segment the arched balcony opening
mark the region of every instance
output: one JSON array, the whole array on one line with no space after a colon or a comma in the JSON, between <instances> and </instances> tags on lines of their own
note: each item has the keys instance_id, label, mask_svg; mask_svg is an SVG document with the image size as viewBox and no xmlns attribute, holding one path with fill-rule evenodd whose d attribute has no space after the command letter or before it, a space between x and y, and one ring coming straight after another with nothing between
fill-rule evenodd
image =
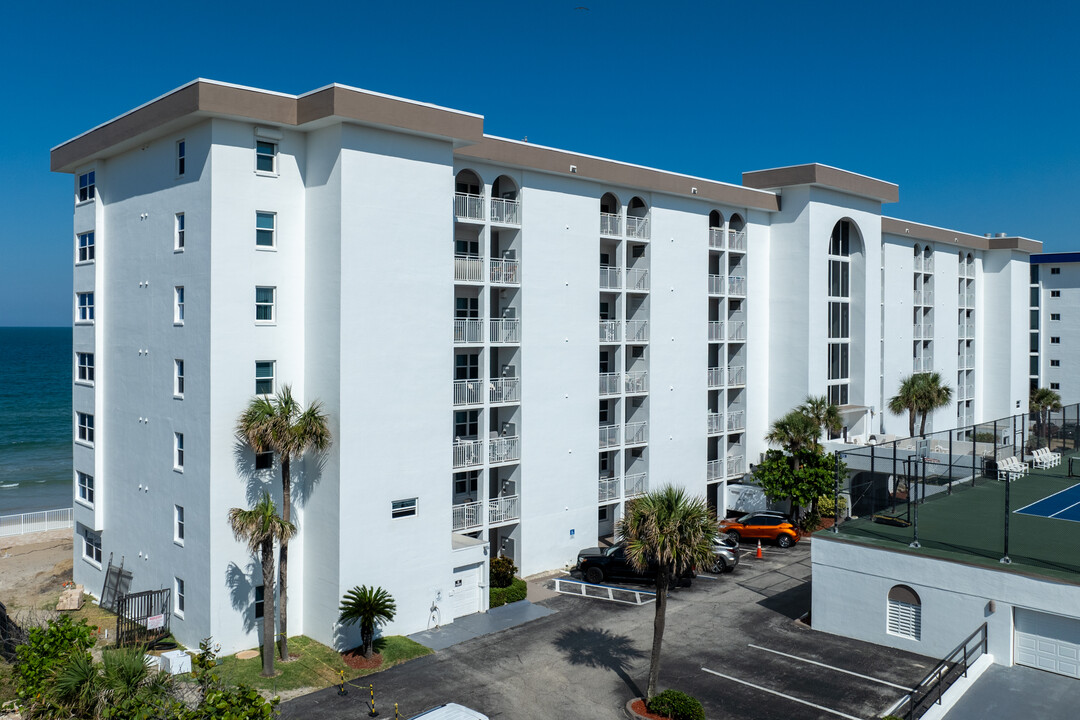
<instances>
[{"instance_id":1,"label":"arched balcony opening","mask_svg":"<svg viewBox=\"0 0 1080 720\"><path fill-rule=\"evenodd\" d=\"M649 239L650 235L649 220L649 208L646 202L638 196L633 196L627 206L626 236L639 239Z\"/></svg>"},{"instance_id":2,"label":"arched balcony opening","mask_svg":"<svg viewBox=\"0 0 1080 720\"><path fill-rule=\"evenodd\" d=\"M605 193L600 200L600 231L601 235L613 236L621 236L621 205L619 200L613 193Z\"/></svg>"},{"instance_id":3,"label":"arched balcony opening","mask_svg":"<svg viewBox=\"0 0 1080 720\"><path fill-rule=\"evenodd\" d=\"M462 170L455 176L455 191L454 202L455 218L459 219L483 221L484 217L484 208L483 183L478 174L471 170Z\"/></svg>"},{"instance_id":4,"label":"arched balcony opening","mask_svg":"<svg viewBox=\"0 0 1080 720\"><path fill-rule=\"evenodd\" d=\"M840 406L858 402L863 394L863 378L860 370L865 364L862 330L865 323L865 307L861 300L865 293L865 273L861 235L856 224L846 217L835 224L829 239L827 263L828 267L827 302L828 310L828 340L827 397L831 403Z\"/></svg>"},{"instance_id":5,"label":"arched balcony opening","mask_svg":"<svg viewBox=\"0 0 1080 720\"><path fill-rule=\"evenodd\" d=\"M490 222L507 225L521 225L521 204L518 186L509 176L501 175L492 183Z\"/></svg>"},{"instance_id":6,"label":"arched balcony opening","mask_svg":"<svg viewBox=\"0 0 1080 720\"><path fill-rule=\"evenodd\" d=\"M709 246L711 249L724 250L724 215L715 209L709 213Z\"/></svg>"},{"instance_id":7,"label":"arched balcony opening","mask_svg":"<svg viewBox=\"0 0 1080 720\"><path fill-rule=\"evenodd\" d=\"M737 213L733 213L728 222L727 244L729 250L742 251L746 251L746 235L745 220Z\"/></svg>"}]
</instances>

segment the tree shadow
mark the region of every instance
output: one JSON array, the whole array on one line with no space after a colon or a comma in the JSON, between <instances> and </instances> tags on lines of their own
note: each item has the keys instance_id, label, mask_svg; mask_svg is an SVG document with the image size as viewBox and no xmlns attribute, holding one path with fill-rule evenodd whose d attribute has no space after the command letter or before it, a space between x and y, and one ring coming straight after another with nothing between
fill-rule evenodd
<instances>
[{"instance_id":1,"label":"tree shadow","mask_svg":"<svg viewBox=\"0 0 1080 720\"><path fill-rule=\"evenodd\" d=\"M294 475L292 486L292 497L294 504L298 507L304 507L322 478L324 469L327 459L327 453L317 453L312 451L305 455L302 462L298 463L294 461L293 465ZM299 469L299 473L294 472Z\"/></svg>"},{"instance_id":2,"label":"tree shadow","mask_svg":"<svg viewBox=\"0 0 1080 720\"><path fill-rule=\"evenodd\" d=\"M280 497L281 493L280 472L276 462L268 469L255 469L255 454L245 442L238 439L234 442L233 450L234 467L239 478L246 483L246 499L249 507L254 506L259 500L264 492L270 492L280 512Z\"/></svg>"},{"instance_id":3,"label":"tree shadow","mask_svg":"<svg viewBox=\"0 0 1080 720\"><path fill-rule=\"evenodd\" d=\"M607 669L614 672L626 685L637 698L644 694L627 672L631 661L644 657L646 654L636 648L628 636L614 634L605 629L576 627L564 630L556 637L555 647L564 653L571 664L594 668Z\"/></svg>"},{"instance_id":4,"label":"tree shadow","mask_svg":"<svg viewBox=\"0 0 1080 720\"><path fill-rule=\"evenodd\" d=\"M261 619L256 620L254 611L255 599L255 589L260 583L256 578L261 577L261 569L253 560L243 569L235 563L229 563L226 572L226 582L230 595L230 602L234 610L240 613L243 620L243 630L248 633L255 629L261 633L262 625Z\"/></svg>"}]
</instances>

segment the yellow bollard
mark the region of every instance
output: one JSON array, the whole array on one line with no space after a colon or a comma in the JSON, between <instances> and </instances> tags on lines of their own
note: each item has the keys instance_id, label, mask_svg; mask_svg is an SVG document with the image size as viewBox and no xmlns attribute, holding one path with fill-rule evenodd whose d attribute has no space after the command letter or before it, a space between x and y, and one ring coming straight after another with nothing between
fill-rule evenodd
<instances>
[{"instance_id":1,"label":"yellow bollard","mask_svg":"<svg viewBox=\"0 0 1080 720\"><path fill-rule=\"evenodd\" d=\"M344 674L343 670L340 671L340 680L338 696L343 696L348 694L348 692L345 688Z\"/></svg>"},{"instance_id":2,"label":"yellow bollard","mask_svg":"<svg viewBox=\"0 0 1080 720\"><path fill-rule=\"evenodd\" d=\"M373 684L369 685L370 691L370 710L369 717L376 717L377 714L375 708L375 704Z\"/></svg>"},{"instance_id":3,"label":"yellow bollard","mask_svg":"<svg viewBox=\"0 0 1080 720\"><path fill-rule=\"evenodd\" d=\"M395 720L399 720L399 716L398 705L397 703L394 704L395 712Z\"/></svg>"}]
</instances>

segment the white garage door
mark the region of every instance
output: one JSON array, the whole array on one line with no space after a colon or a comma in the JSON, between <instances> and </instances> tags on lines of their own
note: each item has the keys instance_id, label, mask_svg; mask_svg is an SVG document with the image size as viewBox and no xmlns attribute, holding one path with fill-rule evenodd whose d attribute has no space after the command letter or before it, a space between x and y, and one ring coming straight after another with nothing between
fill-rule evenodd
<instances>
[{"instance_id":1,"label":"white garage door","mask_svg":"<svg viewBox=\"0 0 1080 720\"><path fill-rule=\"evenodd\" d=\"M483 563L455 568L453 572L453 587L451 591L451 603L452 613L454 618L478 612L480 611L480 582Z\"/></svg>"},{"instance_id":2,"label":"white garage door","mask_svg":"<svg viewBox=\"0 0 1080 720\"><path fill-rule=\"evenodd\" d=\"M1015 612L1015 623L1014 634L1016 663L1080 679L1080 619L1069 618L1017 608Z\"/></svg>"}]
</instances>

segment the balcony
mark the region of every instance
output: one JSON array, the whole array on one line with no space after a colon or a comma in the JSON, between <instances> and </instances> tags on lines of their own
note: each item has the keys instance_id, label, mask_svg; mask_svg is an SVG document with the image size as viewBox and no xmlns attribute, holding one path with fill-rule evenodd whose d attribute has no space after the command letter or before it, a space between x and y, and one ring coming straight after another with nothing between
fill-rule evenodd
<instances>
[{"instance_id":1,"label":"balcony","mask_svg":"<svg viewBox=\"0 0 1080 720\"><path fill-rule=\"evenodd\" d=\"M520 519L520 501L519 496L515 495L480 502L471 502L452 506L452 525L454 531L462 531L482 526L485 505L487 509L487 522L492 525Z\"/></svg>"},{"instance_id":2,"label":"balcony","mask_svg":"<svg viewBox=\"0 0 1080 720\"><path fill-rule=\"evenodd\" d=\"M932 357L913 357L913 372L917 373L932 372L933 370L933 366Z\"/></svg>"},{"instance_id":3,"label":"balcony","mask_svg":"<svg viewBox=\"0 0 1080 720\"><path fill-rule=\"evenodd\" d=\"M728 230L728 249L735 251L745 251L747 246L746 239L746 234L745 230Z\"/></svg>"},{"instance_id":4,"label":"balcony","mask_svg":"<svg viewBox=\"0 0 1080 720\"><path fill-rule=\"evenodd\" d=\"M725 248L724 238L726 234L722 228L709 228L709 249L722 250Z\"/></svg>"},{"instance_id":5,"label":"balcony","mask_svg":"<svg viewBox=\"0 0 1080 720\"><path fill-rule=\"evenodd\" d=\"M621 280L621 271L618 267L604 266L600 266L599 285L600 289L609 289L616 290L621 289L622 285Z\"/></svg>"},{"instance_id":6,"label":"balcony","mask_svg":"<svg viewBox=\"0 0 1080 720\"><path fill-rule=\"evenodd\" d=\"M709 282L709 295L717 295L715 296L723 295L724 287L723 276L715 274L710 274L708 278Z\"/></svg>"},{"instance_id":7,"label":"balcony","mask_svg":"<svg viewBox=\"0 0 1080 720\"><path fill-rule=\"evenodd\" d=\"M727 385L730 387L745 385L745 366L731 366L727 368Z\"/></svg>"},{"instance_id":8,"label":"balcony","mask_svg":"<svg viewBox=\"0 0 1080 720\"><path fill-rule=\"evenodd\" d=\"M724 383L724 368L720 367L711 367L707 369L707 384L709 389L718 389L723 387Z\"/></svg>"},{"instance_id":9,"label":"balcony","mask_svg":"<svg viewBox=\"0 0 1080 720\"><path fill-rule=\"evenodd\" d=\"M494 464L510 462L514 462L520 460L520 438L516 436L508 437L496 437L489 440L488 451L488 456L489 463Z\"/></svg>"},{"instance_id":10,"label":"balcony","mask_svg":"<svg viewBox=\"0 0 1080 720\"><path fill-rule=\"evenodd\" d=\"M453 445L453 466L455 469L481 465L483 462L483 440L456 440Z\"/></svg>"},{"instance_id":11,"label":"balcony","mask_svg":"<svg viewBox=\"0 0 1080 720\"><path fill-rule=\"evenodd\" d=\"M718 480L724 478L724 461L718 459L716 460L711 460L707 462L707 472L706 470L707 481Z\"/></svg>"},{"instance_id":12,"label":"balcony","mask_svg":"<svg viewBox=\"0 0 1080 720\"><path fill-rule=\"evenodd\" d=\"M958 297L958 303L961 308L975 308L975 292L961 292Z\"/></svg>"},{"instance_id":13,"label":"balcony","mask_svg":"<svg viewBox=\"0 0 1080 720\"><path fill-rule=\"evenodd\" d=\"M914 257L914 268L915 272L920 272L929 274L933 273L934 267L933 257L927 257L918 255Z\"/></svg>"},{"instance_id":14,"label":"balcony","mask_svg":"<svg viewBox=\"0 0 1080 720\"><path fill-rule=\"evenodd\" d=\"M648 217L643 217L627 216L626 221L626 237L638 239L649 239L650 235L650 225Z\"/></svg>"},{"instance_id":15,"label":"balcony","mask_svg":"<svg viewBox=\"0 0 1080 720\"><path fill-rule=\"evenodd\" d=\"M647 442L647 423L643 421L639 422L628 422L625 426L625 445L643 444Z\"/></svg>"},{"instance_id":16,"label":"balcony","mask_svg":"<svg viewBox=\"0 0 1080 720\"><path fill-rule=\"evenodd\" d=\"M521 201L513 199L507 199L493 198L491 201L491 222L504 225L521 225Z\"/></svg>"},{"instance_id":17,"label":"balcony","mask_svg":"<svg viewBox=\"0 0 1080 720\"><path fill-rule=\"evenodd\" d=\"M728 432L741 431L745 429L745 414L743 410L729 410L725 417L727 417L726 428Z\"/></svg>"},{"instance_id":18,"label":"balcony","mask_svg":"<svg viewBox=\"0 0 1080 720\"><path fill-rule=\"evenodd\" d=\"M643 343L649 341L648 324L648 320L626 320L626 341L629 343Z\"/></svg>"},{"instance_id":19,"label":"balcony","mask_svg":"<svg viewBox=\"0 0 1080 720\"><path fill-rule=\"evenodd\" d=\"M454 345L483 343L483 320L476 318L471 318L467 319L454 319Z\"/></svg>"},{"instance_id":20,"label":"balcony","mask_svg":"<svg viewBox=\"0 0 1080 720\"><path fill-rule=\"evenodd\" d=\"M737 320L739 321L728 321L728 340L733 341L745 341L746 337L746 326L745 321Z\"/></svg>"},{"instance_id":21,"label":"balcony","mask_svg":"<svg viewBox=\"0 0 1080 720\"><path fill-rule=\"evenodd\" d=\"M610 372L606 373L600 373L599 378L599 394L601 397L621 394L621 373L615 372Z\"/></svg>"},{"instance_id":22,"label":"balcony","mask_svg":"<svg viewBox=\"0 0 1080 720\"><path fill-rule=\"evenodd\" d=\"M599 425L599 448L606 448L620 445L621 426L614 424L609 425Z\"/></svg>"},{"instance_id":23,"label":"balcony","mask_svg":"<svg viewBox=\"0 0 1080 720\"><path fill-rule=\"evenodd\" d=\"M966 370L975 368L975 357L973 352L969 353L964 353L958 354L958 363L959 369Z\"/></svg>"},{"instance_id":24,"label":"balcony","mask_svg":"<svg viewBox=\"0 0 1080 720\"><path fill-rule=\"evenodd\" d=\"M489 339L492 344L515 344L520 343L520 319L513 318L490 319L490 335Z\"/></svg>"},{"instance_id":25,"label":"balcony","mask_svg":"<svg viewBox=\"0 0 1080 720\"><path fill-rule=\"evenodd\" d=\"M647 371L628 371L625 375L625 390L626 394L643 394L648 392L648 375Z\"/></svg>"},{"instance_id":26,"label":"balcony","mask_svg":"<svg viewBox=\"0 0 1080 720\"><path fill-rule=\"evenodd\" d=\"M746 296L746 279L741 276L728 276L728 295L733 296Z\"/></svg>"},{"instance_id":27,"label":"balcony","mask_svg":"<svg viewBox=\"0 0 1080 720\"><path fill-rule=\"evenodd\" d=\"M709 342L719 342L724 340L724 321L709 321Z\"/></svg>"},{"instance_id":28,"label":"balcony","mask_svg":"<svg viewBox=\"0 0 1080 720\"><path fill-rule=\"evenodd\" d=\"M484 282L483 269L484 263L483 258L478 256L464 255L459 255L454 256L454 275L455 281L464 282Z\"/></svg>"},{"instance_id":29,"label":"balcony","mask_svg":"<svg viewBox=\"0 0 1080 720\"><path fill-rule=\"evenodd\" d=\"M974 264L963 263L960 267L960 277L975 279L975 269Z\"/></svg>"},{"instance_id":30,"label":"balcony","mask_svg":"<svg viewBox=\"0 0 1080 720\"><path fill-rule=\"evenodd\" d=\"M914 304L917 306L933 306L933 296L934 298L933 290L926 289L922 290L916 290L914 294Z\"/></svg>"},{"instance_id":31,"label":"balcony","mask_svg":"<svg viewBox=\"0 0 1080 720\"><path fill-rule=\"evenodd\" d=\"M491 259L490 264L490 272L489 276L491 284L504 285L520 285L520 273L519 275L520 264L518 260L514 259Z\"/></svg>"},{"instance_id":32,"label":"balcony","mask_svg":"<svg viewBox=\"0 0 1080 720\"><path fill-rule=\"evenodd\" d=\"M470 503L457 504L452 506L452 521L453 531L461 531L482 526L482 520L483 516L482 511L484 503L480 502L468 502Z\"/></svg>"},{"instance_id":33,"label":"balcony","mask_svg":"<svg viewBox=\"0 0 1080 720\"><path fill-rule=\"evenodd\" d=\"M730 477L745 474L745 463L744 456L740 455L734 455L729 457L726 459L727 471L727 476Z\"/></svg>"},{"instance_id":34,"label":"balcony","mask_svg":"<svg viewBox=\"0 0 1080 720\"><path fill-rule=\"evenodd\" d=\"M648 490L648 478L646 472L628 474L624 476L625 494L627 498L645 494Z\"/></svg>"},{"instance_id":35,"label":"balcony","mask_svg":"<svg viewBox=\"0 0 1080 720\"><path fill-rule=\"evenodd\" d=\"M488 523L492 525L516 520L520 518L520 497L515 495L488 500Z\"/></svg>"},{"instance_id":36,"label":"balcony","mask_svg":"<svg viewBox=\"0 0 1080 720\"><path fill-rule=\"evenodd\" d=\"M914 339L923 339L932 340L934 336L933 325L932 323L923 323L914 325L913 334Z\"/></svg>"},{"instance_id":37,"label":"balcony","mask_svg":"<svg viewBox=\"0 0 1080 720\"><path fill-rule=\"evenodd\" d=\"M466 380L456 380L454 383L454 395L453 402L455 406L481 404L483 401L482 386L482 382L476 379Z\"/></svg>"},{"instance_id":38,"label":"balcony","mask_svg":"<svg viewBox=\"0 0 1080 720\"><path fill-rule=\"evenodd\" d=\"M600 234L607 236L621 236L621 230L620 215L612 213L600 213Z\"/></svg>"},{"instance_id":39,"label":"balcony","mask_svg":"<svg viewBox=\"0 0 1080 720\"><path fill-rule=\"evenodd\" d=\"M621 341L621 323L617 320L599 320L599 341L602 343L613 343Z\"/></svg>"},{"instance_id":40,"label":"balcony","mask_svg":"<svg viewBox=\"0 0 1080 720\"><path fill-rule=\"evenodd\" d=\"M598 483L598 502L603 503L615 500L619 497L619 482L618 478L614 478L601 476Z\"/></svg>"},{"instance_id":41,"label":"balcony","mask_svg":"<svg viewBox=\"0 0 1080 720\"><path fill-rule=\"evenodd\" d=\"M483 221L484 197L479 195L464 193L455 193L454 200L454 211L456 219Z\"/></svg>"},{"instance_id":42,"label":"balcony","mask_svg":"<svg viewBox=\"0 0 1080 720\"><path fill-rule=\"evenodd\" d=\"M716 435L721 432L722 422L722 417L721 413L711 412L707 416L707 435Z\"/></svg>"},{"instance_id":43,"label":"balcony","mask_svg":"<svg viewBox=\"0 0 1080 720\"><path fill-rule=\"evenodd\" d=\"M493 379L489 384L489 402L495 404L516 403L520 402L520 378L516 377L503 377Z\"/></svg>"},{"instance_id":44,"label":"balcony","mask_svg":"<svg viewBox=\"0 0 1080 720\"><path fill-rule=\"evenodd\" d=\"M626 272L627 292L649 292L649 280L648 269L628 268Z\"/></svg>"},{"instance_id":45,"label":"balcony","mask_svg":"<svg viewBox=\"0 0 1080 720\"><path fill-rule=\"evenodd\" d=\"M975 332L975 327L973 322L962 322L958 324L958 335L961 339L970 338L974 338Z\"/></svg>"}]
</instances>

